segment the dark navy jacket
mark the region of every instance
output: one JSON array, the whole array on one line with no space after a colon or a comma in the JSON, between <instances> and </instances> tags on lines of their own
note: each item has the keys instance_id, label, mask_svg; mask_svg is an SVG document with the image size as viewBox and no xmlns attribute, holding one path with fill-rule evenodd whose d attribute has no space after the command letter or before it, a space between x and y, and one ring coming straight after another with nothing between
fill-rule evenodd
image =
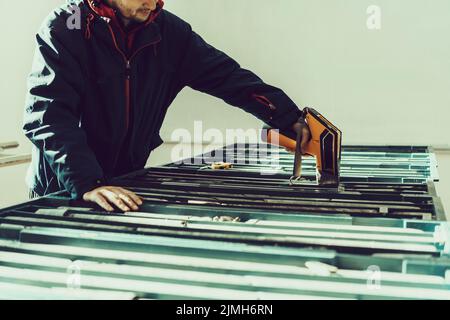
<instances>
[{"instance_id":1,"label":"dark navy jacket","mask_svg":"<svg viewBox=\"0 0 450 320\"><path fill-rule=\"evenodd\" d=\"M66 189L75 200L95 187L106 183L109 178L143 168L151 151L162 144L159 132L168 108L181 90L186 86L222 99L230 105L241 108L273 127L286 128L294 123L301 114L297 106L282 90L266 84L253 73L240 67L238 63L225 54L205 42L186 22L164 9L162 0L147 22L126 33L111 13L112 9L93 0L73 0L49 14L36 37L37 47L31 73L29 77L24 119L24 132L33 144L33 158L27 177L28 186L39 196ZM72 29L67 26L73 21L74 4L81 14L81 28Z\"/></svg>"}]
</instances>

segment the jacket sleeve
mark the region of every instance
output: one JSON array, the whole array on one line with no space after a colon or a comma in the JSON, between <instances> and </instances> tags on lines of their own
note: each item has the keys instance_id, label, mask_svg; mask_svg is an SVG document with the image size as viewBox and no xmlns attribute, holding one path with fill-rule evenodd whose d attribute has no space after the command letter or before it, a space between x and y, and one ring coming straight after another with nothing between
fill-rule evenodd
<instances>
[{"instance_id":1,"label":"jacket sleeve","mask_svg":"<svg viewBox=\"0 0 450 320\"><path fill-rule=\"evenodd\" d=\"M102 182L103 172L93 152L88 145L85 132L80 126L82 97L84 92L84 84L81 68L74 55L68 47L74 46L72 36L66 34L69 33L50 26L44 26L37 36L37 45L31 73L28 79L28 91L25 108L23 129L25 134L42 153L59 180L74 199L81 199L83 194Z\"/></svg>"},{"instance_id":2,"label":"jacket sleeve","mask_svg":"<svg viewBox=\"0 0 450 320\"><path fill-rule=\"evenodd\" d=\"M186 24L184 32L185 36L183 49L185 53L181 63L181 73L180 77L185 85L197 90L217 97L232 105L252 114L274 128L284 129L294 124L302 114L294 102L280 89L264 83L259 77L252 72L241 67L236 61L207 43Z\"/></svg>"}]
</instances>

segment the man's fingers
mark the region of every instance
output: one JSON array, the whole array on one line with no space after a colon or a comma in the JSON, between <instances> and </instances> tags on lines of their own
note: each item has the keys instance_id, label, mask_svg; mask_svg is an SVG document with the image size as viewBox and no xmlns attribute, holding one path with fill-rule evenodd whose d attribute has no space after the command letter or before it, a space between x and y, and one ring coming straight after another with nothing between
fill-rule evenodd
<instances>
[{"instance_id":1,"label":"man's fingers","mask_svg":"<svg viewBox=\"0 0 450 320\"><path fill-rule=\"evenodd\" d=\"M309 140L307 137L303 136L301 143L301 146L302 154L305 154L306 152L306 150Z\"/></svg>"},{"instance_id":2,"label":"man's fingers","mask_svg":"<svg viewBox=\"0 0 450 320\"><path fill-rule=\"evenodd\" d=\"M308 142L309 142L311 137L311 133L308 127L306 126L301 129L302 134L301 147L302 153L305 154Z\"/></svg>"},{"instance_id":3,"label":"man's fingers","mask_svg":"<svg viewBox=\"0 0 450 320\"><path fill-rule=\"evenodd\" d=\"M143 199L137 195L133 192L122 188L120 188L120 190L131 198L136 204L137 205L142 205L143 203Z\"/></svg>"},{"instance_id":4,"label":"man's fingers","mask_svg":"<svg viewBox=\"0 0 450 320\"><path fill-rule=\"evenodd\" d=\"M288 148L285 148L285 152L286 151L289 153L294 154L295 152L296 151Z\"/></svg>"},{"instance_id":5,"label":"man's fingers","mask_svg":"<svg viewBox=\"0 0 450 320\"><path fill-rule=\"evenodd\" d=\"M110 186L103 186L105 187L100 187L84 194L83 196L83 200L96 203L104 209L108 211L114 211L114 206L121 210L125 212L132 210L138 210L139 206L143 204L143 199L138 196L134 193L130 191L120 187Z\"/></svg>"},{"instance_id":6,"label":"man's fingers","mask_svg":"<svg viewBox=\"0 0 450 320\"><path fill-rule=\"evenodd\" d=\"M126 205L134 210L138 210L139 209L138 206L135 202L128 194L121 192L117 195L125 202Z\"/></svg>"},{"instance_id":7,"label":"man's fingers","mask_svg":"<svg viewBox=\"0 0 450 320\"><path fill-rule=\"evenodd\" d=\"M111 203L118 207L120 209L125 212L130 211L130 209L120 197L120 196L113 192L114 191L106 190L100 190L99 192Z\"/></svg>"},{"instance_id":8,"label":"man's fingers","mask_svg":"<svg viewBox=\"0 0 450 320\"><path fill-rule=\"evenodd\" d=\"M98 193L94 195L94 199L93 200L101 207L107 211L110 212L114 211L114 209L108 202L104 196L99 193Z\"/></svg>"}]
</instances>

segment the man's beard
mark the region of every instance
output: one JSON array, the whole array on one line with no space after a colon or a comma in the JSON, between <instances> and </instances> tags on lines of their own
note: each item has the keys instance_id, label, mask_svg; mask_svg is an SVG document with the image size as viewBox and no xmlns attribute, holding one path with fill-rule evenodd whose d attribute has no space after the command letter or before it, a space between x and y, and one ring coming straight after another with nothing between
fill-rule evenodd
<instances>
[{"instance_id":1,"label":"man's beard","mask_svg":"<svg viewBox=\"0 0 450 320\"><path fill-rule=\"evenodd\" d=\"M131 12L127 10L122 6L122 2L119 0L111 0L112 4L117 14L124 18L133 22L140 23L147 21L150 16L151 16L152 10L148 8L143 7L138 9L134 12ZM125 9L122 11L126 12L128 16L123 15L121 9ZM106 1L104 0L103 1L106 3Z\"/></svg>"}]
</instances>

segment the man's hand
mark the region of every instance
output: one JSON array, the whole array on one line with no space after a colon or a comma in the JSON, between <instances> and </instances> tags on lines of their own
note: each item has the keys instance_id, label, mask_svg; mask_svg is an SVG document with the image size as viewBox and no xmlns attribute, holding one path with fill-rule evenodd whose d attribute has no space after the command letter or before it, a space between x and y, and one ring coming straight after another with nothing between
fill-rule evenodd
<instances>
[{"instance_id":1,"label":"man's hand","mask_svg":"<svg viewBox=\"0 0 450 320\"><path fill-rule=\"evenodd\" d=\"M302 119L301 119L295 123L292 127L292 130L298 135L299 131L302 135L302 137L301 144L302 154L305 154L307 143L310 141L311 137L311 133L309 128L306 122ZM285 149L290 152L295 153L295 150L293 150Z\"/></svg>"},{"instance_id":2,"label":"man's hand","mask_svg":"<svg viewBox=\"0 0 450 320\"><path fill-rule=\"evenodd\" d=\"M83 200L96 203L101 207L107 211L110 212L114 211L113 205L119 209L125 212L133 210L135 211L139 209L138 205L139 206L143 204L142 199L134 193L128 190L119 187L109 186L102 186L84 194L83 196Z\"/></svg>"}]
</instances>

